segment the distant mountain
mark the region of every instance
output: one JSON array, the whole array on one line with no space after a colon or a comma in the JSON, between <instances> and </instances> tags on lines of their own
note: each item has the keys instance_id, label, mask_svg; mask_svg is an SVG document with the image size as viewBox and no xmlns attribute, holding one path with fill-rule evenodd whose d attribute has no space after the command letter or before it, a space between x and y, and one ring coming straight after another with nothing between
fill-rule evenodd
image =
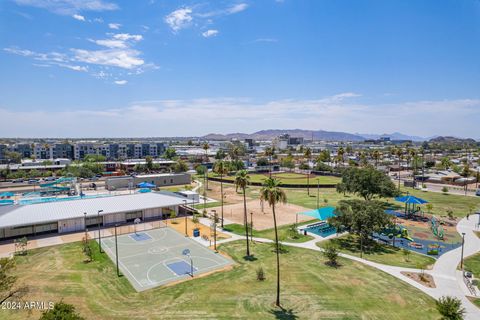
<instances>
[{"instance_id":1,"label":"distant mountain","mask_svg":"<svg viewBox=\"0 0 480 320\"><path fill-rule=\"evenodd\" d=\"M426 138L418 136L412 136L403 134L398 132L393 132L395 133L387 134L380 134L382 135L376 134L357 134L364 137L367 139L378 139L386 137L390 138L392 140L409 140L417 142L421 142L429 140Z\"/></svg>"},{"instance_id":2,"label":"distant mountain","mask_svg":"<svg viewBox=\"0 0 480 320\"><path fill-rule=\"evenodd\" d=\"M448 144L463 145L468 144L466 145L471 145L476 144L476 140L469 138L460 138L449 136L440 136L429 140L429 143Z\"/></svg>"},{"instance_id":3,"label":"distant mountain","mask_svg":"<svg viewBox=\"0 0 480 320\"><path fill-rule=\"evenodd\" d=\"M234 133L225 135L212 133L202 137L202 139L213 140L247 139L248 138L258 140L270 140L284 134L288 134L292 137L301 137L305 139L311 140L312 138L316 140L333 141L362 141L366 139L362 136L343 132L338 132L319 130L286 129L285 130L277 129L270 129L268 130L263 130L255 132L251 134L241 133Z\"/></svg>"}]
</instances>

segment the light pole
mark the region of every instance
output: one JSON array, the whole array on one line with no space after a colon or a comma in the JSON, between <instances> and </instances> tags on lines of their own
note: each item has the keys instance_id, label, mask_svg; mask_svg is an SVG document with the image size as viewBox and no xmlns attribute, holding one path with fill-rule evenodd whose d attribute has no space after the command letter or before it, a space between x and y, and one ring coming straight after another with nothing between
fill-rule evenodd
<instances>
[{"instance_id":1,"label":"light pole","mask_svg":"<svg viewBox=\"0 0 480 320\"><path fill-rule=\"evenodd\" d=\"M118 249L117 234L117 230L118 224L115 224L115 242L116 258L116 265L117 275L119 278L120 274L119 271L118 254Z\"/></svg>"},{"instance_id":2,"label":"light pole","mask_svg":"<svg viewBox=\"0 0 480 320\"><path fill-rule=\"evenodd\" d=\"M188 237L187 222L188 222L187 217L187 212L185 211L184 221L185 227L185 236ZM185 208L186 210L186 206L187 200L183 200L185 203Z\"/></svg>"},{"instance_id":3,"label":"light pole","mask_svg":"<svg viewBox=\"0 0 480 320\"><path fill-rule=\"evenodd\" d=\"M87 243L87 232L86 217L87 213L85 211L84 214L84 220L85 236L85 243Z\"/></svg>"},{"instance_id":4,"label":"light pole","mask_svg":"<svg viewBox=\"0 0 480 320\"><path fill-rule=\"evenodd\" d=\"M463 264L464 248L465 238L465 234L466 233L462 232L462 242L461 259L461 265L460 267L462 271L462 275L463 273Z\"/></svg>"},{"instance_id":5,"label":"light pole","mask_svg":"<svg viewBox=\"0 0 480 320\"><path fill-rule=\"evenodd\" d=\"M99 247L100 254L101 252L102 254L101 239L101 233L100 228L101 230L100 219L100 213L104 211L102 210L98 210L97 213L98 230Z\"/></svg>"},{"instance_id":6,"label":"light pole","mask_svg":"<svg viewBox=\"0 0 480 320\"><path fill-rule=\"evenodd\" d=\"M319 208L319 178L317 178L317 208Z\"/></svg>"},{"instance_id":7,"label":"light pole","mask_svg":"<svg viewBox=\"0 0 480 320\"><path fill-rule=\"evenodd\" d=\"M253 242L253 213L251 210L250 214L251 218L250 223L250 227L251 231L250 229L251 242Z\"/></svg>"}]
</instances>

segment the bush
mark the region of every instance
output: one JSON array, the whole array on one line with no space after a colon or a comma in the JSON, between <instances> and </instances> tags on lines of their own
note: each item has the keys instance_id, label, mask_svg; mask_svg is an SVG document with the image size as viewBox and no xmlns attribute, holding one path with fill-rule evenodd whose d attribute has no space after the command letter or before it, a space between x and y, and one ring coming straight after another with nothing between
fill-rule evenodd
<instances>
[{"instance_id":1,"label":"bush","mask_svg":"<svg viewBox=\"0 0 480 320\"><path fill-rule=\"evenodd\" d=\"M464 319L465 310L462 306L462 303L460 299L453 297L445 296L436 301L437 309L442 316L442 319L449 320L460 320Z\"/></svg>"},{"instance_id":2,"label":"bush","mask_svg":"<svg viewBox=\"0 0 480 320\"><path fill-rule=\"evenodd\" d=\"M256 269L256 276L258 281L264 281L266 279L263 267L260 266L260 267Z\"/></svg>"},{"instance_id":3,"label":"bush","mask_svg":"<svg viewBox=\"0 0 480 320\"><path fill-rule=\"evenodd\" d=\"M442 191L445 195L446 194L450 191L449 190L445 185L442 189Z\"/></svg>"},{"instance_id":4,"label":"bush","mask_svg":"<svg viewBox=\"0 0 480 320\"><path fill-rule=\"evenodd\" d=\"M427 253L429 255L438 255L438 249L430 249L432 250L428 250Z\"/></svg>"},{"instance_id":5,"label":"bush","mask_svg":"<svg viewBox=\"0 0 480 320\"><path fill-rule=\"evenodd\" d=\"M44 312L40 318L40 320L57 320L61 319L72 320L83 320L84 318L79 315L76 311L74 306L72 305L61 302L57 302L59 303L55 303L54 308Z\"/></svg>"},{"instance_id":6,"label":"bush","mask_svg":"<svg viewBox=\"0 0 480 320\"><path fill-rule=\"evenodd\" d=\"M323 254L326 259L327 257L327 264L334 267L338 266L338 250L336 246L332 243L330 242L325 246Z\"/></svg>"}]
</instances>

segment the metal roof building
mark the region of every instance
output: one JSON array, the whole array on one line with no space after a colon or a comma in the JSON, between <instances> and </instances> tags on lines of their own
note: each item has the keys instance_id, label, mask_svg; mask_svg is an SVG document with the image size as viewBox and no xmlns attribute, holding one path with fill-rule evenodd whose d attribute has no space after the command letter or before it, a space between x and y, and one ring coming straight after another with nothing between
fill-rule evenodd
<instances>
[{"instance_id":1,"label":"metal roof building","mask_svg":"<svg viewBox=\"0 0 480 320\"><path fill-rule=\"evenodd\" d=\"M90 226L107 225L130 222L137 218L144 220L158 219L174 210L178 213L178 206L185 203L183 197L151 192L151 193L125 195L43 203L37 204L6 206L0 207L0 239L17 237L26 235L56 232L60 233L80 231Z\"/></svg>"}]
</instances>

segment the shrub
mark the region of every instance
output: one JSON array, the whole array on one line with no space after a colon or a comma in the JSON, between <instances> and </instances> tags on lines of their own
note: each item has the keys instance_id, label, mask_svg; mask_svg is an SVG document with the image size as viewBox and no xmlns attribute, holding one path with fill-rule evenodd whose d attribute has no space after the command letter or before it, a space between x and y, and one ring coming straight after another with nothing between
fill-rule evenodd
<instances>
[{"instance_id":1,"label":"shrub","mask_svg":"<svg viewBox=\"0 0 480 320\"><path fill-rule=\"evenodd\" d=\"M260 266L260 267L256 269L256 276L258 281L264 281L266 279L265 274L263 267Z\"/></svg>"},{"instance_id":2,"label":"shrub","mask_svg":"<svg viewBox=\"0 0 480 320\"><path fill-rule=\"evenodd\" d=\"M445 195L446 194L450 191L449 190L445 185L442 189L442 191Z\"/></svg>"},{"instance_id":3,"label":"shrub","mask_svg":"<svg viewBox=\"0 0 480 320\"><path fill-rule=\"evenodd\" d=\"M405 258L405 261L408 262L409 262L410 250L404 249L402 249L402 252Z\"/></svg>"},{"instance_id":4,"label":"shrub","mask_svg":"<svg viewBox=\"0 0 480 320\"><path fill-rule=\"evenodd\" d=\"M430 249L432 250L428 250L427 253L429 255L438 255L438 249Z\"/></svg>"},{"instance_id":5,"label":"shrub","mask_svg":"<svg viewBox=\"0 0 480 320\"><path fill-rule=\"evenodd\" d=\"M460 299L454 297L444 296L437 300L436 303L437 309L442 316L442 320L460 320L464 319L465 310L462 306L462 303Z\"/></svg>"},{"instance_id":6,"label":"shrub","mask_svg":"<svg viewBox=\"0 0 480 320\"><path fill-rule=\"evenodd\" d=\"M327 264L334 267L338 266L338 250L336 246L332 243L330 242L325 246L323 254L326 259L327 257Z\"/></svg>"}]
</instances>

